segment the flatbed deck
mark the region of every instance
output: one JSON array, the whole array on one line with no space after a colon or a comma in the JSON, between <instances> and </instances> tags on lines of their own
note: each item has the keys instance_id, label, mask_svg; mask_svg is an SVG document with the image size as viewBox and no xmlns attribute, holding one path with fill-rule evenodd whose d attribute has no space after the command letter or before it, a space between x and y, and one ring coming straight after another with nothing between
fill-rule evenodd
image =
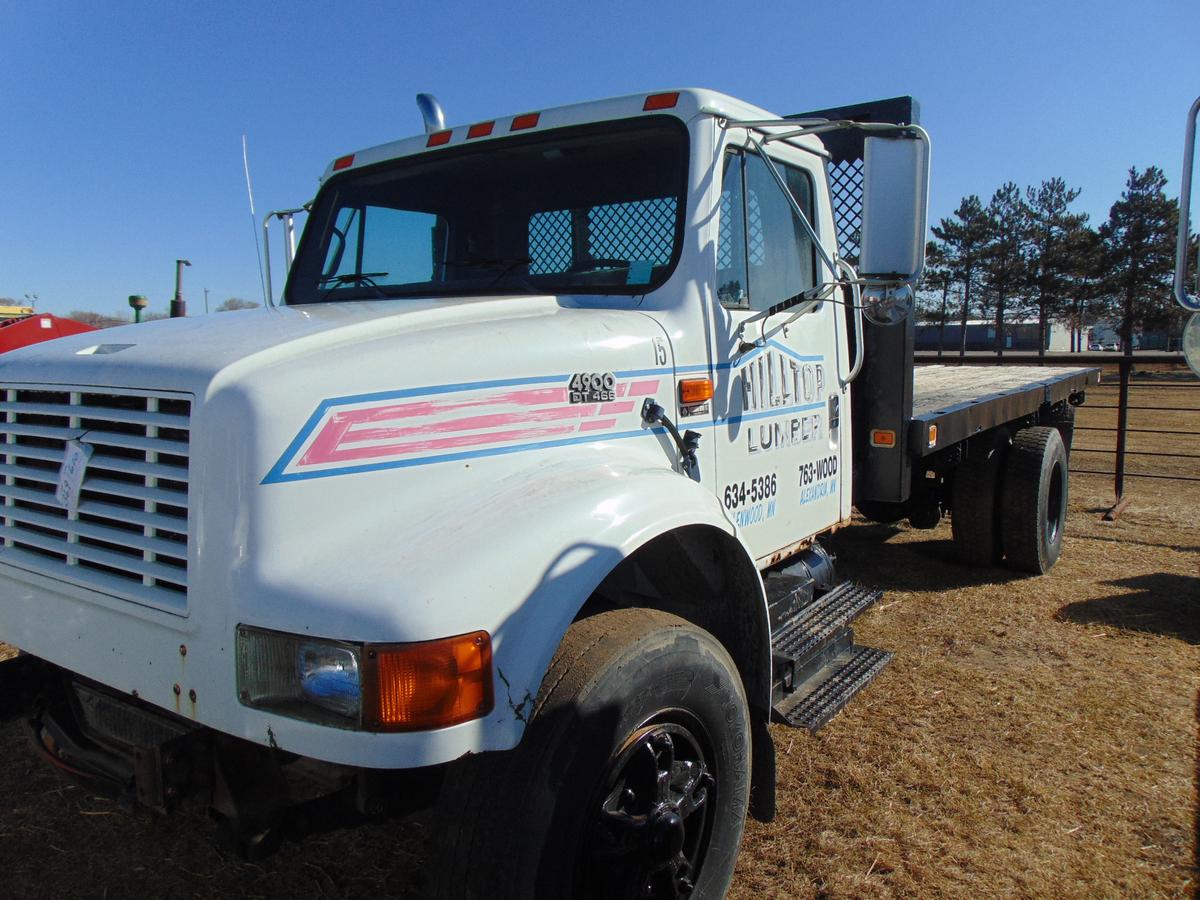
<instances>
[{"instance_id":1,"label":"flatbed deck","mask_svg":"<svg viewBox=\"0 0 1200 900\"><path fill-rule=\"evenodd\" d=\"M914 456L926 456L966 439L975 434L1034 413L1045 403L1055 403L1083 393L1087 386L1098 384L1100 371L1096 368L1025 366L971 366L924 365L914 368L913 409L909 446ZM937 425L937 443L929 448L927 436L931 425Z\"/></svg>"}]
</instances>

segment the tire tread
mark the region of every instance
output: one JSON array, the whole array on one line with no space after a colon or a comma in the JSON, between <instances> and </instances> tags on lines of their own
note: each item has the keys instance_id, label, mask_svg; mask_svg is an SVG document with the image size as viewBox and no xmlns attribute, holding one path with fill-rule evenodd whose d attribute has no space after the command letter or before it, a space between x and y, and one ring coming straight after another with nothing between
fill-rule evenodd
<instances>
[{"instance_id":1,"label":"tire tread","mask_svg":"<svg viewBox=\"0 0 1200 900\"><path fill-rule=\"evenodd\" d=\"M1028 427L1020 430L1014 437L1005 468L1004 498L1001 507L1004 547L1007 564L1012 568L1037 574L1045 573L1055 562L1043 554L1040 504L1041 496L1040 485L1045 455L1053 452L1052 446L1056 440L1061 443L1061 435L1054 425Z\"/></svg>"},{"instance_id":2,"label":"tire tread","mask_svg":"<svg viewBox=\"0 0 1200 900\"><path fill-rule=\"evenodd\" d=\"M1000 432L993 439L993 445L986 457L970 459L955 470L951 523L954 545L961 560L968 565L980 567L993 567L999 564L1003 555L1000 527L999 507L1004 463L1008 441L1006 432Z\"/></svg>"}]
</instances>

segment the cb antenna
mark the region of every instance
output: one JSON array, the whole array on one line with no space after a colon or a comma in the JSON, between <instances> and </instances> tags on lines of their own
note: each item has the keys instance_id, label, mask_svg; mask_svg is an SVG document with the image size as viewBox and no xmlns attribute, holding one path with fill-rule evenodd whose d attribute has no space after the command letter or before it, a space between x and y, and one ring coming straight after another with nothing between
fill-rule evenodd
<instances>
[{"instance_id":1,"label":"cb antenna","mask_svg":"<svg viewBox=\"0 0 1200 900\"><path fill-rule=\"evenodd\" d=\"M271 300L267 296L266 285L263 267L262 253L258 240L258 235L251 181L248 162L247 138L244 132L242 138L242 145L244 169L249 202L250 221L256 252L260 277L260 286L265 300L269 306Z\"/></svg>"}]
</instances>

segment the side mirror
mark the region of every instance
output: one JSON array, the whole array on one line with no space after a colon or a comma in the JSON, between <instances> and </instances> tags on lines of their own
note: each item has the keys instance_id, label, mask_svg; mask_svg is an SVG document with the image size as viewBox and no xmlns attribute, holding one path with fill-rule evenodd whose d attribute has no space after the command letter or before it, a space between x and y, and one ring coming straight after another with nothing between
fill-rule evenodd
<instances>
[{"instance_id":1,"label":"side mirror","mask_svg":"<svg viewBox=\"0 0 1200 900\"><path fill-rule=\"evenodd\" d=\"M1196 375L1200 378L1200 275L1198 275L1197 295L1189 295L1187 289L1187 258L1190 233L1190 203L1192 191L1192 178L1198 113L1200 115L1200 96L1193 103L1188 114L1186 126L1179 212L1174 290L1176 300L1183 308L1193 312L1184 328L1182 344L1185 360ZM1197 267L1200 271L1200 248L1197 252Z\"/></svg>"},{"instance_id":2,"label":"side mirror","mask_svg":"<svg viewBox=\"0 0 1200 900\"><path fill-rule=\"evenodd\" d=\"M861 236L858 270L862 278L868 281L916 283L924 269L925 255L930 161L929 142L923 131L917 130L895 137L870 136L865 139Z\"/></svg>"},{"instance_id":3,"label":"side mirror","mask_svg":"<svg viewBox=\"0 0 1200 900\"><path fill-rule=\"evenodd\" d=\"M1193 103L1188 114L1185 135L1183 166L1181 181L1174 290L1176 300L1184 308L1193 312L1200 312L1200 296L1189 296L1186 281L1190 218L1190 203L1192 191L1192 179L1197 119L1200 109L1200 96ZM1200 266L1200 251L1198 251L1198 266Z\"/></svg>"}]
</instances>

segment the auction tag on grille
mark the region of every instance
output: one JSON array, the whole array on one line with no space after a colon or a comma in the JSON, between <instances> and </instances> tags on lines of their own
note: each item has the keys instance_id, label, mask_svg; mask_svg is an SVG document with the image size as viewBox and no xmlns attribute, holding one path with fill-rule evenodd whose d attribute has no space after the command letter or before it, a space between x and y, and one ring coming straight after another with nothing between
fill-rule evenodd
<instances>
[{"instance_id":1,"label":"auction tag on grille","mask_svg":"<svg viewBox=\"0 0 1200 900\"><path fill-rule=\"evenodd\" d=\"M93 447L78 440L71 440L66 443L63 463L58 478L56 494L57 501L71 513L77 512L80 493L87 466L94 449Z\"/></svg>"}]
</instances>

